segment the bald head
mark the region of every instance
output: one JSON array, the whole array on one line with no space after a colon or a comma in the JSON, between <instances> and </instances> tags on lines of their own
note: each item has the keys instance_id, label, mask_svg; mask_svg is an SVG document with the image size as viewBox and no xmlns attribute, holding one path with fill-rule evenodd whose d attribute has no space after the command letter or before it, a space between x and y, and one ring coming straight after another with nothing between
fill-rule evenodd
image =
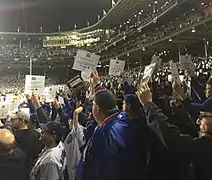
<instances>
[{"instance_id":1,"label":"bald head","mask_svg":"<svg viewBox=\"0 0 212 180\"><path fill-rule=\"evenodd\" d=\"M6 129L0 129L0 154L6 154L11 152L14 147L15 143L15 138L11 131L10 131Z\"/></svg>"}]
</instances>

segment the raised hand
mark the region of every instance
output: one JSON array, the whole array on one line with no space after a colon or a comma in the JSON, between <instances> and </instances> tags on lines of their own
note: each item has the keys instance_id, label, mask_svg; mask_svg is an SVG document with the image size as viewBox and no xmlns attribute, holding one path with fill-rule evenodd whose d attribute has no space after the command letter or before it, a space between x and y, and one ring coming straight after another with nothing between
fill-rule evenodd
<instances>
[{"instance_id":1,"label":"raised hand","mask_svg":"<svg viewBox=\"0 0 212 180\"><path fill-rule=\"evenodd\" d=\"M29 100L31 99L31 95L29 94L25 94L26 99Z\"/></svg>"},{"instance_id":2,"label":"raised hand","mask_svg":"<svg viewBox=\"0 0 212 180\"><path fill-rule=\"evenodd\" d=\"M181 84L180 84L175 81L174 80L172 87L174 92L178 95L181 100L183 100L187 97L186 96L182 87Z\"/></svg>"},{"instance_id":3,"label":"raised hand","mask_svg":"<svg viewBox=\"0 0 212 180\"><path fill-rule=\"evenodd\" d=\"M79 107L73 112L77 115L78 115L83 111L83 107Z\"/></svg>"},{"instance_id":4,"label":"raised hand","mask_svg":"<svg viewBox=\"0 0 212 180\"><path fill-rule=\"evenodd\" d=\"M146 84L142 84L138 92L137 91L137 95L139 99L141 104L143 105L149 102L152 102L152 94L148 85Z\"/></svg>"},{"instance_id":5,"label":"raised hand","mask_svg":"<svg viewBox=\"0 0 212 180\"><path fill-rule=\"evenodd\" d=\"M60 104L56 98L55 97L55 102L54 100L53 105L55 109L59 109L60 108Z\"/></svg>"},{"instance_id":6,"label":"raised hand","mask_svg":"<svg viewBox=\"0 0 212 180\"><path fill-rule=\"evenodd\" d=\"M91 73L90 82L91 86L94 86L94 88L97 84L98 86L98 84L100 80L100 79L99 75L97 71L95 71Z\"/></svg>"}]
</instances>

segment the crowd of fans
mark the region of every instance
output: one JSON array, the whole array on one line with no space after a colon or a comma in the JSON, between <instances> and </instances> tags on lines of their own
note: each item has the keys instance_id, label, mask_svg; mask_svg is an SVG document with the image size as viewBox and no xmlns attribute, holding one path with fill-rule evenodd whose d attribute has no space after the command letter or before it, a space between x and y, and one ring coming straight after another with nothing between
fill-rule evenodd
<instances>
[{"instance_id":1,"label":"crowd of fans","mask_svg":"<svg viewBox=\"0 0 212 180\"><path fill-rule=\"evenodd\" d=\"M93 72L90 80L89 87L85 85L83 90L71 91L72 93L59 90L55 96L55 100L50 103L42 101L37 94L25 94L27 101L20 104L17 112L10 111L5 119L0 120L0 172L3 180L58 180L62 179L77 180L85 179L92 180L112 179L117 180L144 179L148 180L163 179L190 179L211 179L210 170L212 144L211 140L212 94L212 83L210 78L212 59L205 59L200 57L192 59L197 69L195 74L191 75L179 68L179 73L183 78L181 84L169 79L171 72L168 64L162 64L152 78L151 83L145 84L140 84L142 67L126 72L120 77L99 77L98 72ZM86 87L90 95L85 94ZM194 123L197 118L197 127Z\"/></svg>"},{"instance_id":2,"label":"crowd of fans","mask_svg":"<svg viewBox=\"0 0 212 180\"><path fill-rule=\"evenodd\" d=\"M46 101L41 94L25 94L25 100L20 101L17 108L10 109L6 114L5 118L0 118L0 174L1 180L135 180L211 180L212 163L212 78L211 74L212 68L212 57L205 58L197 57L192 59L196 70L192 73L185 69L178 63L178 70L181 82L177 81L173 78L169 63L157 64L149 82L142 82L144 66L140 66L135 69L127 70L118 77L104 75L100 77L97 71L91 73L89 82L81 82L79 87L77 83L72 87L58 89L51 101ZM18 45L0 45L0 58L18 61L25 58L39 58L43 59L75 56L77 48L44 48L40 46ZM113 52L120 53L140 46L144 47L153 42L164 38L208 18L211 18L211 14L202 14L186 21L174 23L158 28L154 32L140 35L137 39L113 48L109 56L114 55ZM23 95L24 85L24 76L18 77L9 76L0 78L0 117L4 112L6 104L5 94ZM59 85L51 78L46 77L46 86ZM90 46L89 51L95 50ZM164 9L170 7L168 3ZM160 13L157 9L155 13ZM121 35L126 36L126 32ZM148 18L152 19L151 14Z\"/></svg>"},{"instance_id":3,"label":"crowd of fans","mask_svg":"<svg viewBox=\"0 0 212 180\"><path fill-rule=\"evenodd\" d=\"M21 60L27 58L32 58L30 57L37 58L45 59L52 58L60 58L68 57L72 56L72 57L76 54L77 50L78 49L73 47L71 48L64 48L66 49L58 48L43 48L42 45L37 45L39 44L34 45L22 44L5 44L7 45L1 44L0 47L0 58L3 59L13 59L16 61Z\"/></svg>"},{"instance_id":4,"label":"crowd of fans","mask_svg":"<svg viewBox=\"0 0 212 180\"><path fill-rule=\"evenodd\" d=\"M23 93L25 84L25 76L22 76L18 77L14 75L7 75L9 76L1 77L0 79L0 83L2 84L0 88L0 92L1 94L14 93ZM57 78L53 78L46 76L45 83L46 87L47 86L57 85L59 83Z\"/></svg>"}]
</instances>

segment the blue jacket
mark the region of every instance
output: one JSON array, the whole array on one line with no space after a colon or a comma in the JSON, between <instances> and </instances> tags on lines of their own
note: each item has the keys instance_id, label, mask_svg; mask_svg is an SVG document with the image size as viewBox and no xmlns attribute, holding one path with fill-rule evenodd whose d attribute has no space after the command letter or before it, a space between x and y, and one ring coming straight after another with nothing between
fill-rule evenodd
<instances>
[{"instance_id":1,"label":"blue jacket","mask_svg":"<svg viewBox=\"0 0 212 180\"><path fill-rule=\"evenodd\" d=\"M143 137L144 140L146 138L138 132L142 132L141 126L136 126L141 123L138 121L132 122L125 114L119 116L119 112L111 118L106 120L106 123L96 128L94 134L88 142L85 149L80 163L78 169L76 180L118 180L145 179L146 154L144 149L145 149L140 141Z\"/></svg>"}]
</instances>

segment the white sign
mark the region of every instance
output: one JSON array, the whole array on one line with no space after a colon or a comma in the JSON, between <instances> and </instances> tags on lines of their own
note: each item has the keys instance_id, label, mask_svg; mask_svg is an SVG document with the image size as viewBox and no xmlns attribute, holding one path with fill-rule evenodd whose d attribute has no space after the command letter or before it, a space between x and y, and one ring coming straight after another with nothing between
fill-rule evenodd
<instances>
[{"instance_id":1,"label":"white sign","mask_svg":"<svg viewBox=\"0 0 212 180\"><path fill-rule=\"evenodd\" d=\"M82 71L81 74L82 79L86 82L89 82L90 80L90 76L92 72L93 71L84 70L86 71Z\"/></svg>"},{"instance_id":2,"label":"white sign","mask_svg":"<svg viewBox=\"0 0 212 180\"><path fill-rule=\"evenodd\" d=\"M152 63L154 64L151 64L145 67L144 74L142 78L141 83L148 83L153 74L154 71L156 66L156 63Z\"/></svg>"},{"instance_id":3,"label":"white sign","mask_svg":"<svg viewBox=\"0 0 212 180\"><path fill-rule=\"evenodd\" d=\"M172 81L174 81L178 83L179 85L181 82L180 77L178 71L177 63L175 63L171 61L170 62L170 68L172 75Z\"/></svg>"},{"instance_id":4,"label":"white sign","mask_svg":"<svg viewBox=\"0 0 212 180\"><path fill-rule=\"evenodd\" d=\"M56 86L53 86L49 87L45 87L44 91L45 99L47 103L54 102L56 95L56 93L58 89Z\"/></svg>"},{"instance_id":5,"label":"white sign","mask_svg":"<svg viewBox=\"0 0 212 180\"><path fill-rule=\"evenodd\" d=\"M0 119L6 119L7 117L7 115L9 111L9 106L4 104L0 104Z\"/></svg>"},{"instance_id":6,"label":"white sign","mask_svg":"<svg viewBox=\"0 0 212 180\"><path fill-rule=\"evenodd\" d=\"M110 59L112 60L110 60L109 75L118 76L122 75L121 74L124 70L125 65L125 61L121 60Z\"/></svg>"},{"instance_id":7,"label":"white sign","mask_svg":"<svg viewBox=\"0 0 212 180\"><path fill-rule=\"evenodd\" d=\"M33 93L38 94L42 94L45 86L45 76L40 76L26 75L25 80L25 94L29 94Z\"/></svg>"},{"instance_id":8,"label":"white sign","mask_svg":"<svg viewBox=\"0 0 212 180\"><path fill-rule=\"evenodd\" d=\"M131 74L125 73L123 76L123 81L129 83L127 84L132 85L133 79L130 75ZM120 84L121 84L121 83L120 82Z\"/></svg>"},{"instance_id":9,"label":"white sign","mask_svg":"<svg viewBox=\"0 0 212 180\"><path fill-rule=\"evenodd\" d=\"M195 68L196 70L194 63L193 64L191 55L181 55L179 60L181 65L182 70L187 70L185 69L189 70L189 71L192 76L195 72Z\"/></svg>"},{"instance_id":10,"label":"white sign","mask_svg":"<svg viewBox=\"0 0 212 180\"><path fill-rule=\"evenodd\" d=\"M58 100L60 104L65 104L63 97L60 96Z\"/></svg>"},{"instance_id":11,"label":"white sign","mask_svg":"<svg viewBox=\"0 0 212 180\"><path fill-rule=\"evenodd\" d=\"M94 71L96 68L98 64L100 57L100 56L93 53L87 52L88 51L78 50L77 54L75 58L74 65L73 63L73 68L74 70L83 71L87 70L92 71Z\"/></svg>"},{"instance_id":12,"label":"white sign","mask_svg":"<svg viewBox=\"0 0 212 180\"><path fill-rule=\"evenodd\" d=\"M66 84L73 95L74 92L75 93L80 90L85 89L84 81L82 79L79 75L69 80Z\"/></svg>"},{"instance_id":13,"label":"white sign","mask_svg":"<svg viewBox=\"0 0 212 180\"><path fill-rule=\"evenodd\" d=\"M162 63L162 59L158 56L154 56L156 55L152 56L151 64L156 63L155 72L153 73L157 73L158 69L159 70Z\"/></svg>"}]
</instances>

